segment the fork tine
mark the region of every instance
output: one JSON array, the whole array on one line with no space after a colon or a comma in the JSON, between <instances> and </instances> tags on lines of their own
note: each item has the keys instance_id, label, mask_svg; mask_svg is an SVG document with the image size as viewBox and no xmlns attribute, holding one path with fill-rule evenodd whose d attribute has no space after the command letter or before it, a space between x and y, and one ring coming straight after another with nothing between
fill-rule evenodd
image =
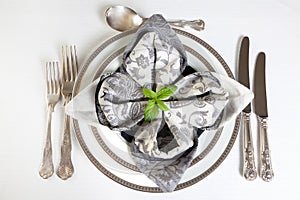
<instances>
[{"instance_id":1,"label":"fork tine","mask_svg":"<svg viewBox=\"0 0 300 200\"><path fill-rule=\"evenodd\" d=\"M63 80L65 80L66 82L68 73L67 68L66 54L65 51L64 46L62 46L62 63L63 67L62 65L63 71L63 75L62 73Z\"/></svg>"},{"instance_id":2,"label":"fork tine","mask_svg":"<svg viewBox=\"0 0 300 200\"><path fill-rule=\"evenodd\" d=\"M49 62L46 62L45 72L46 80L46 87L47 95L50 91L50 82L49 79L50 81L49 76L50 76L49 69Z\"/></svg>"},{"instance_id":3,"label":"fork tine","mask_svg":"<svg viewBox=\"0 0 300 200\"><path fill-rule=\"evenodd\" d=\"M46 79L47 85L46 83L47 94L55 94L59 93L60 87L59 71L58 62L46 62Z\"/></svg>"},{"instance_id":4,"label":"fork tine","mask_svg":"<svg viewBox=\"0 0 300 200\"><path fill-rule=\"evenodd\" d=\"M69 46L62 47L62 58L63 72L62 77L63 75L63 80L68 81L75 81L76 78L78 73L78 63L76 51L76 46L74 45L70 45L72 46L67 47Z\"/></svg>"},{"instance_id":5,"label":"fork tine","mask_svg":"<svg viewBox=\"0 0 300 200\"><path fill-rule=\"evenodd\" d=\"M62 79L65 80L65 60L64 53L65 55L64 51L64 47L62 45Z\"/></svg>"},{"instance_id":6,"label":"fork tine","mask_svg":"<svg viewBox=\"0 0 300 200\"><path fill-rule=\"evenodd\" d=\"M56 78L57 71L56 67L55 62L52 62L52 67L53 73L52 71L53 79L53 93L57 93L57 88L56 90L57 86L57 76Z\"/></svg>"},{"instance_id":7,"label":"fork tine","mask_svg":"<svg viewBox=\"0 0 300 200\"><path fill-rule=\"evenodd\" d=\"M77 76L78 70L78 64L76 52L76 47L77 46L73 45L71 46L70 47L71 52L72 68L72 81L76 81L75 80Z\"/></svg>"},{"instance_id":8,"label":"fork tine","mask_svg":"<svg viewBox=\"0 0 300 200\"><path fill-rule=\"evenodd\" d=\"M71 72L72 66L71 68L70 63L69 50L67 45L65 48L66 63L66 71L67 77L66 77L67 79L65 80L70 81L72 77L71 78L72 74L71 76L72 73Z\"/></svg>"},{"instance_id":9,"label":"fork tine","mask_svg":"<svg viewBox=\"0 0 300 200\"><path fill-rule=\"evenodd\" d=\"M69 68L70 76L70 80L73 81L75 76L74 73L74 67L75 69L74 64L73 50L73 46L71 46L73 45L69 46L70 52L70 57L71 63L70 61L71 64Z\"/></svg>"},{"instance_id":10,"label":"fork tine","mask_svg":"<svg viewBox=\"0 0 300 200\"><path fill-rule=\"evenodd\" d=\"M54 78L54 68L53 63L49 62L49 66L50 80L50 93L53 94L54 92L54 87L55 83Z\"/></svg>"},{"instance_id":11,"label":"fork tine","mask_svg":"<svg viewBox=\"0 0 300 200\"><path fill-rule=\"evenodd\" d=\"M75 62L76 66L75 64L75 71L76 69L75 73L75 77L77 77L78 71L78 63L77 54L76 45L74 45L74 50Z\"/></svg>"},{"instance_id":12,"label":"fork tine","mask_svg":"<svg viewBox=\"0 0 300 200\"><path fill-rule=\"evenodd\" d=\"M57 95L59 93L60 89L60 83L59 72L59 68L57 60L56 62L53 62L54 72L54 77L55 77L54 81L55 79L54 84L54 91Z\"/></svg>"}]
</instances>

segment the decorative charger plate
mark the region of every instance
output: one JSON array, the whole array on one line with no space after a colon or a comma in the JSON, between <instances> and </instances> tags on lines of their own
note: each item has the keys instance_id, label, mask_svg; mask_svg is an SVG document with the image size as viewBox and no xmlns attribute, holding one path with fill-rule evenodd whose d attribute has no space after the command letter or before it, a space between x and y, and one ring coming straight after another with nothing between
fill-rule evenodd
<instances>
[{"instance_id":1,"label":"decorative charger plate","mask_svg":"<svg viewBox=\"0 0 300 200\"><path fill-rule=\"evenodd\" d=\"M139 173L127 150L127 145L119 136L108 128L100 125L97 127L91 126L77 120L73 119L73 123L76 136L84 152L97 169L108 177L120 184L135 190L150 192L162 192L159 188L143 174ZM198 182L207 176L221 164L232 148L238 132L240 118L238 117L236 120L226 124L226 126L216 131L206 131L199 137L199 145L193 161L191 165L182 178L180 183L175 190L179 190L190 186ZM100 45L95 49L84 63L78 75L73 92L76 95L96 79L104 73L114 71L121 65L123 52L125 47L130 41L136 30L121 33L109 39ZM234 78L228 66L219 54L208 44L199 38L187 32L178 29L174 29L186 50L188 58L188 64L198 71L213 71Z\"/></svg>"}]
</instances>

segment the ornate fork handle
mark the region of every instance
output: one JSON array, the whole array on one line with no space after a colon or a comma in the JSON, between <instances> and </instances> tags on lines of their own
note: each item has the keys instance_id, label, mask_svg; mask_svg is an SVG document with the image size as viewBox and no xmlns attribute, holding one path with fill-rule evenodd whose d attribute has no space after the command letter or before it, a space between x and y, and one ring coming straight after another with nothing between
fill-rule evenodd
<instances>
[{"instance_id":1,"label":"ornate fork handle","mask_svg":"<svg viewBox=\"0 0 300 200\"><path fill-rule=\"evenodd\" d=\"M259 126L260 142L260 175L263 180L268 182L273 180L274 174L271 161L271 157L270 152L268 140L267 129L268 125L267 124L267 118L264 118L258 117Z\"/></svg>"},{"instance_id":2,"label":"ornate fork handle","mask_svg":"<svg viewBox=\"0 0 300 200\"><path fill-rule=\"evenodd\" d=\"M46 140L43 153L42 163L39 173L42 178L46 179L52 176L54 171L53 161L52 156L52 151L51 132L51 125L52 115L54 107L52 104L49 104L48 107L47 125L47 129Z\"/></svg>"},{"instance_id":3,"label":"ornate fork handle","mask_svg":"<svg viewBox=\"0 0 300 200\"><path fill-rule=\"evenodd\" d=\"M185 20L169 21L168 22L170 25L183 28L190 28L195 30L200 31L204 30L205 26L205 24L203 20L199 19L190 21Z\"/></svg>"},{"instance_id":4,"label":"ornate fork handle","mask_svg":"<svg viewBox=\"0 0 300 200\"><path fill-rule=\"evenodd\" d=\"M71 159L71 153L72 147L71 143L70 126L70 118L69 116L65 114L64 117L64 128L63 139L61 147L61 157L59 165L56 173L61 179L65 180L69 178L73 175L74 171L74 168ZM67 97L65 104L66 103L68 103L70 101L70 97Z\"/></svg>"},{"instance_id":5,"label":"ornate fork handle","mask_svg":"<svg viewBox=\"0 0 300 200\"><path fill-rule=\"evenodd\" d=\"M247 181L248 180L252 180L256 179L257 175L256 167L255 166L254 153L252 137L251 131L251 127L250 118L251 114L249 113L244 113L243 111L242 116L242 117L244 125L244 159L243 174Z\"/></svg>"}]
</instances>

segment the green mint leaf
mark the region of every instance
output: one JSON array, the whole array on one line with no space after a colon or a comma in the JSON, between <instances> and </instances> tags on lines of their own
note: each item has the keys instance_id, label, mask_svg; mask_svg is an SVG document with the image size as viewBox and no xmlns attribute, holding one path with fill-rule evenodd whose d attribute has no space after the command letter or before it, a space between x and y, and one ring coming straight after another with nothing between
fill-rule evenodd
<instances>
[{"instance_id":1,"label":"green mint leaf","mask_svg":"<svg viewBox=\"0 0 300 200\"><path fill-rule=\"evenodd\" d=\"M172 86L167 86L163 88L157 92L157 99L161 100L165 99L169 97L177 90L177 86L171 85Z\"/></svg>"},{"instance_id":2,"label":"green mint leaf","mask_svg":"<svg viewBox=\"0 0 300 200\"><path fill-rule=\"evenodd\" d=\"M152 99L157 97L157 94L153 91L146 88L143 88L143 94L147 97Z\"/></svg>"},{"instance_id":3,"label":"green mint leaf","mask_svg":"<svg viewBox=\"0 0 300 200\"><path fill-rule=\"evenodd\" d=\"M157 102L157 105L161 110L166 111L170 109L166 106L168 105L164 105L166 104L162 101L158 99L157 98L156 104Z\"/></svg>"},{"instance_id":4,"label":"green mint leaf","mask_svg":"<svg viewBox=\"0 0 300 200\"><path fill-rule=\"evenodd\" d=\"M158 91L157 93L153 91L146 88L143 88L143 93L145 96L149 98L147 105L144 111L144 119L145 121L150 122L158 116L159 112L159 110L165 111L169 110L169 109L166 104L161 100L163 100L171 96L177 90L177 86L174 86L170 85L172 86L167 86Z\"/></svg>"},{"instance_id":5,"label":"green mint leaf","mask_svg":"<svg viewBox=\"0 0 300 200\"><path fill-rule=\"evenodd\" d=\"M148 122L152 121L154 119L158 116L159 112L159 109L155 102L155 100L149 100L144 112L144 120Z\"/></svg>"}]
</instances>

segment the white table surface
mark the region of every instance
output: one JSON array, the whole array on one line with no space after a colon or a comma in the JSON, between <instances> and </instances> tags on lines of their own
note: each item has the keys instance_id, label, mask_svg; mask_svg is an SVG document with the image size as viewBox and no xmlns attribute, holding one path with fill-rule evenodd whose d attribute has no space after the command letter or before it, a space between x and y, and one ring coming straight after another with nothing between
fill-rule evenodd
<instances>
[{"instance_id":1,"label":"white table surface","mask_svg":"<svg viewBox=\"0 0 300 200\"><path fill-rule=\"evenodd\" d=\"M79 199L198 199L300 199L299 182L299 149L300 141L299 110L300 96L296 94L300 89L299 82L300 68L299 64L300 52L300 3L296 0L229 0L225 1L171 0L127 0L123 1L111 0L91 0L87 1L73 0L19 0L0 0L0 7L0 122L0 200L39 199ZM81 149L74 136L72 156L76 172L68 181L62 181L55 175L46 180L39 177L38 170L40 165L46 126L46 113L44 67L47 60L60 60L61 45L77 44L80 64L95 46L117 33L108 27L104 19L104 12L107 7L120 4L130 6L144 16L149 16L154 13L161 13L168 19L180 18L191 19L202 18L206 23L206 30L200 33L190 31L204 40L220 53L235 74L236 72L237 49L241 36L246 35L250 37L250 58L251 74L257 53L261 51L267 52L267 79L269 111L269 133L273 165L275 172L275 180L269 183L264 182L259 178L252 182L246 181L240 174L241 137L239 136L232 150L220 167L202 181L186 189L168 194L154 194L135 191L119 185L102 174L93 166ZM60 138L62 129L62 115L63 107L59 103L53 117L53 152L55 167L58 163ZM255 128L255 118L253 114L252 123ZM258 136L253 134L254 142Z\"/></svg>"}]
</instances>

